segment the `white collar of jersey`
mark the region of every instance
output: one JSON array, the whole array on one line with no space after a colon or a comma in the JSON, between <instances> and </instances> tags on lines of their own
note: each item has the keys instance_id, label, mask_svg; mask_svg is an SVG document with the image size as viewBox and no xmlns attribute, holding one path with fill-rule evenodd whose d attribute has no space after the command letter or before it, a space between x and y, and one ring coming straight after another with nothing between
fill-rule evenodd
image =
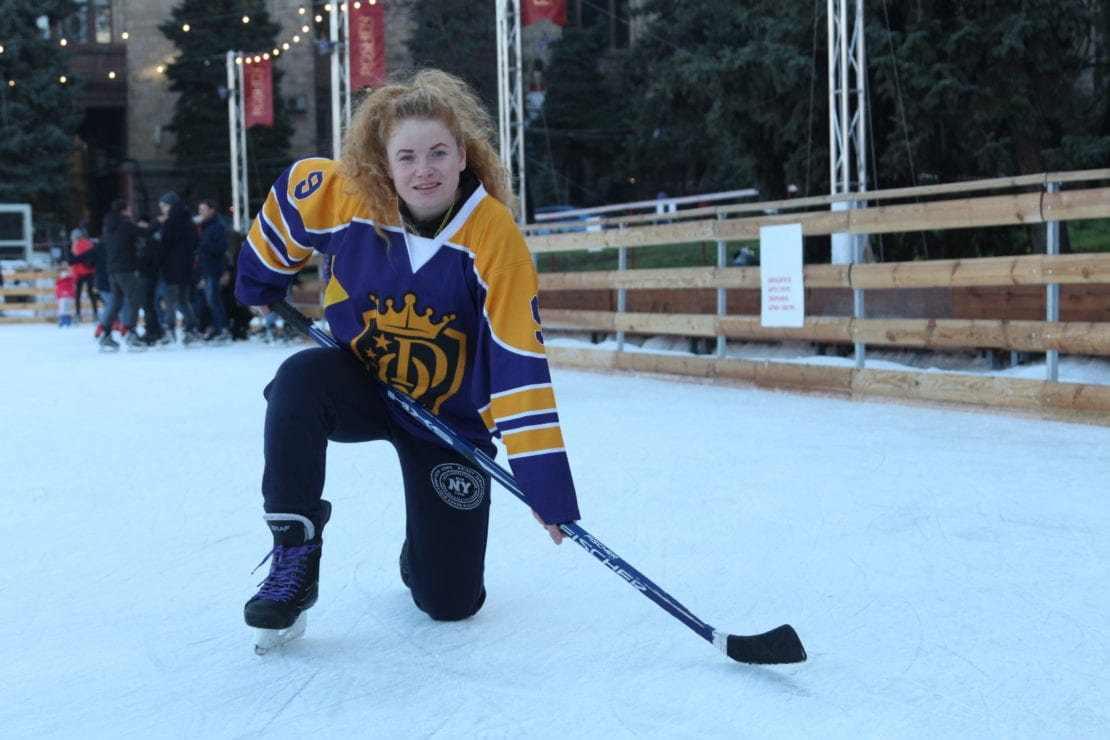
<instances>
[{"instance_id":1,"label":"white collar of jersey","mask_svg":"<svg viewBox=\"0 0 1110 740\"><path fill-rule=\"evenodd\" d=\"M445 242L459 230L470 216L479 203L487 194L483 186L480 184L471 195L459 208L445 227L434 238L427 238L411 233L407 229L403 231L412 272L415 273L435 255Z\"/></svg>"}]
</instances>

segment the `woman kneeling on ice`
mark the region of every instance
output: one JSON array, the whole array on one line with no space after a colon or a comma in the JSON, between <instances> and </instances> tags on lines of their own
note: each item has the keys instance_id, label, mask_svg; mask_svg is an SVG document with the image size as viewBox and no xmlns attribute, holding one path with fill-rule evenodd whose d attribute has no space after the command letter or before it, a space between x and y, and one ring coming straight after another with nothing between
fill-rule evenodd
<instances>
[{"instance_id":1,"label":"woman kneeling on ice","mask_svg":"<svg viewBox=\"0 0 1110 740\"><path fill-rule=\"evenodd\" d=\"M308 348L286 359L263 393L268 401L264 431L265 468L262 481L265 517L274 537L269 576L245 607L246 624L258 629L260 652L304 631L302 613L316 602L323 530L332 508L322 497L327 443L384 440L394 445L403 472L406 520L400 559L401 577L417 606L435 620L462 620L478 612L486 597L483 575L488 526L490 478L383 397L384 383L405 392L489 456L495 454L493 435L502 438L514 477L556 545L564 536L558 525L580 519L575 491L559 425L538 310L537 279L530 253L510 211L515 206L507 174L491 143L495 130L489 115L463 81L437 70L423 70L407 80L370 91L358 109L346 134L340 161L316 158L296 162L277 179L240 252L236 297L245 304L262 308L284 298L295 274L319 251L326 262L325 319L343 350Z\"/></svg>"}]
</instances>

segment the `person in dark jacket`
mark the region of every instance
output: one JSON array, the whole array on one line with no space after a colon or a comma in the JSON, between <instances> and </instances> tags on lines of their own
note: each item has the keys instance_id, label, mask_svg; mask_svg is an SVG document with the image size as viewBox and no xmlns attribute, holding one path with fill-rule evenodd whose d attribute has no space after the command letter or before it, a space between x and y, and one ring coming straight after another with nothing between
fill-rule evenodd
<instances>
[{"instance_id":1,"label":"person in dark jacket","mask_svg":"<svg viewBox=\"0 0 1110 740\"><path fill-rule=\"evenodd\" d=\"M198 206L200 232L198 240L198 265L200 278L203 284L204 295L211 317L211 328L206 338L217 343L225 343L231 340L231 335L228 329L228 318L222 295L222 284L227 281L228 261L228 239L226 226L217 211L215 201L205 198Z\"/></svg>"},{"instance_id":2,"label":"person in dark jacket","mask_svg":"<svg viewBox=\"0 0 1110 740\"><path fill-rule=\"evenodd\" d=\"M107 316L111 298L111 286L108 273L106 251L103 242L99 239L94 241L93 253L94 269L94 287L101 300L101 305L93 338L100 339L104 332L104 320Z\"/></svg>"},{"instance_id":3,"label":"person in dark jacket","mask_svg":"<svg viewBox=\"0 0 1110 740\"><path fill-rule=\"evenodd\" d=\"M143 339L149 346L158 343L168 343L162 324L162 314L159 303L158 288L160 269L159 249L160 241L152 230L149 216L141 215L137 223L148 231L140 241L138 249L138 270L140 277L145 329Z\"/></svg>"},{"instance_id":4,"label":"person in dark jacket","mask_svg":"<svg viewBox=\"0 0 1110 740\"><path fill-rule=\"evenodd\" d=\"M190 291L193 285L194 264L197 242L197 231L190 214L175 193L171 191L160 197L161 221L159 255L166 302L165 321L172 336L177 320L177 312L182 316L184 333L183 342L188 345L197 339L196 330L197 323L190 299Z\"/></svg>"},{"instance_id":5,"label":"person in dark jacket","mask_svg":"<svg viewBox=\"0 0 1110 740\"><path fill-rule=\"evenodd\" d=\"M145 348L145 344L134 333L137 320L138 309L142 303L142 288L138 271L138 244L147 232L132 221L130 206L125 200L118 198L111 203L111 212L105 216L101 240L106 254L107 268L111 289L111 301L101 323L103 328L99 343L105 349L118 349L119 345L112 337L112 327L118 316L121 323L121 336L131 349ZM126 309L121 313L126 300Z\"/></svg>"}]
</instances>

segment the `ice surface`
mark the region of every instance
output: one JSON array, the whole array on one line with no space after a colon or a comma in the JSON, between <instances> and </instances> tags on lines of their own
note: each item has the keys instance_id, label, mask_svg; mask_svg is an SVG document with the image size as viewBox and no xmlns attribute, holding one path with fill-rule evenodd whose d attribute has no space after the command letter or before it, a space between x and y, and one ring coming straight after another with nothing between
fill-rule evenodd
<instances>
[{"instance_id":1,"label":"ice surface","mask_svg":"<svg viewBox=\"0 0 1110 740\"><path fill-rule=\"evenodd\" d=\"M225 347L100 354L87 326L0 326L3 497L7 540L0 615L0 733L11 738L243 738L280 736L418 738L769 738L1104 737L1110 724L1110 428L980 413L858 402L645 378L555 370L555 383L586 528L715 628L744 635L792 623L808 648L808 663L758 668L733 663L571 543L555 548L519 501L495 489L487 572L488 601L476 618L460 623L434 624L413 606L396 570L404 513L397 464L386 444L331 447L326 494L336 508L325 535L321 595L305 636L265 656L256 656L240 612L261 576L250 571L271 546L260 508L262 389L289 348L240 343Z\"/></svg>"}]
</instances>

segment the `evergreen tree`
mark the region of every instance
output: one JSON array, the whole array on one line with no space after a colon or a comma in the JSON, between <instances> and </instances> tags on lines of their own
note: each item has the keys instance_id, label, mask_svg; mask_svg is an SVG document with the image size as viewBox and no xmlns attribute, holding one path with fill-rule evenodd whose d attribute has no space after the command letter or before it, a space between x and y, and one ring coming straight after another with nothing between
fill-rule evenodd
<instances>
[{"instance_id":1,"label":"evergreen tree","mask_svg":"<svg viewBox=\"0 0 1110 740\"><path fill-rule=\"evenodd\" d=\"M924 0L915 3L869 3L865 20L869 89L869 189L1102 166L1110 156L1110 78L1107 74L1107 3L1084 0L1031 0L1018 4ZM626 166L656 179L671 195L756 186L764 198L781 197L787 184L796 183L803 195L829 192L826 22L825 3L782 3L766 0L727 4L711 0L646 0L642 8L645 28L636 41L621 81L630 134L625 147ZM1043 227L1023 231L948 232L884 237L886 260L1014 253L1043 248Z\"/></svg>"},{"instance_id":2,"label":"evergreen tree","mask_svg":"<svg viewBox=\"0 0 1110 740\"><path fill-rule=\"evenodd\" d=\"M413 0L411 7L411 15L414 26L407 45L415 67L435 67L460 77L473 87L489 110L495 114L498 103L497 52L495 3L486 1L476 3L453 0Z\"/></svg>"},{"instance_id":3,"label":"evergreen tree","mask_svg":"<svg viewBox=\"0 0 1110 740\"><path fill-rule=\"evenodd\" d=\"M815 40L824 43L825 33L815 33L817 6L813 3L782 3L777 0L753 0L743 3L724 3L713 0L646 0L639 12L646 22L623 68L622 97L631 134L626 141L626 168L654 188L676 195L755 187L765 199L784 197L788 184L797 184L802 192L827 192L827 166L811 167L811 162L826 162L827 137L825 91L814 94L814 81L826 79L815 67L814 58L825 53L815 49Z\"/></svg>"},{"instance_id":4,"label":"evergreen tree","mask_svg":"<svg viewBox=\"0 0 1110 740\"><path fill-rule=\"evenodd\" d=\"M263 0L185 0L172 11L172 20L160 25L161 32L177 46L181 53L166 69L171 91L179 93L169 130L177 135L172 150L178 168L185 178L181 195L188 200L210 197L222 204L230 203L230 146L228 126L226 52L230 50L261 53L274 49L281 27L271 21ZM255 126L247 131L248 167L248 187L252 210L260 204L273 181L288 164L288 149L293 126L283 112L283 99L280 93L281 60L278 56L273 65L274 128ZM240 22L243 15L251 17L249 24ZM186 32L182 26L187 23L191 29Z\"/></svg>"},{"instance_id":5,"label":"evergreen tree","mask_svg":"<svg viewBox=\"0 0 1110 740\"><path fill-rule=\"evenodd\" d=\"M1110 130L1106 127L1110 90L1104 71L1107 60L1105 37L1099 33L1099 4L1080 0L1030 0L1017 6L928 0L911 4L886 4L870 13L867 21L878 183L887 187L1101 167L1110 159ZM1043 252L1046 244L1043 226L1003 233L996 230L890 237L890 243L910 242L914 255L930 258ZM894 252L900 258L909 258L909 248Z\"/></svg>"},{"instance_id":6,"label":"evergreen tree","mask_svg":"<svg viewBox=\"0 0 1110 740\"><path fill-rule=\"evenodd\" d=\"M30 202L37 215L72 222L68 176L80 114L76 101L79 85L68 68L65 50L50 39L36 21L44 16L52 23L73 12L73 4L67 0L0 0L0 108L0 202ZM65 84L58 81L63 75L68 77Z\"/></svg>"},{"instance_id":7,"label":"evergreen tree","mask_svg":"<svg viewBox=\"0 0 1110 740\"><path fill-rule=\"evenodd\" d=\"M1080 0L1030 0L1017 6L929 0L910 4L888 4L871 12L868 22L874 100L878 99L889 120L877 119L883 180L905 186L915 179L913 170L942 181L1104 166L1110 155L1110 133L1105 128L1110 92L1106 76L1095 73L1108 62L1104 37L1098 45L1098 4Z\"/></svg>"},{"instance_id":8,"label":"evergreen tree","mask_svg":"<svg viewBox=\"0 0 1110 740\"><path fill-rule=\"evenodd\" d=\"M551 62L546 72L547 87L541 118L529 127L530 188L536 194L537 202L589 205L608 200L607 195L618 185L615 181L619 176L612 164L625 130L620 128L611 91L607 87L599 65L606 50L606 36L601 26L583 29L568 27L553 45Z\"/></svg>"}]
</instances>

